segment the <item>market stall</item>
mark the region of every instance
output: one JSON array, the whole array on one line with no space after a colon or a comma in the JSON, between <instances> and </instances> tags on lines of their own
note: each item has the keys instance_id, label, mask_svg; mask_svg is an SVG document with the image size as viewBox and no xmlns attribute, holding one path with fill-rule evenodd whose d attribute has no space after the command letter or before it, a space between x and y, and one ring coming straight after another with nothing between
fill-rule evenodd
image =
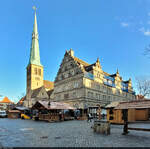
<instances>
[{"instance_id":1,"label":"market stall","mask_svg":"<svg viewBox=\"0 0 150 149\"><path fill-rule=\"evenodd\" d=\"M50 122L55 121L63 121L67 119L68 120L73 118L70 118L74 116L72 116L70 111L76 110L75 109L75 108L66 103L61 102L57 102L43 101L38 101L33 105L32 110L34 111L36 110L37 111L34 115L38 116L40 121L41 120L45 120ZM68 114L65 114L65 110L68 110L69 111Z\"/></svg>"}]
</instances>

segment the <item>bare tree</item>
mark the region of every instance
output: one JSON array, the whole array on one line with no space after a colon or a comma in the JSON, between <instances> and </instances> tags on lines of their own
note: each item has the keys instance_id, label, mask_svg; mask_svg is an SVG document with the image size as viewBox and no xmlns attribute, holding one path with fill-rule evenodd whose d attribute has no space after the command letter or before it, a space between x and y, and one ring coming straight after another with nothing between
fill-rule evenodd
<instances>
[{"instance_id":1,"label":"bare tree","mask_svg":"<svg viewBox=\"0 0 150 149\"><path fill-rule=\"evenodd\" d=\"M26 95L24 94L26 93L22 93L20 94L22 95L18 96L18 100L19 100Z\"/></svg>"},{"instance_id":2,"label":"bare tree","mask_svg":"<svg viewBox=\"0 0 150 149\"><path fill-rule=\"evenodd\" d=\"M145 78L145 77L141 78L136 78L137 89L139 93L139 94L143 96L143 98L147 96L147 97L150 96L150 80Z\"/></svg>"}]
</instances>

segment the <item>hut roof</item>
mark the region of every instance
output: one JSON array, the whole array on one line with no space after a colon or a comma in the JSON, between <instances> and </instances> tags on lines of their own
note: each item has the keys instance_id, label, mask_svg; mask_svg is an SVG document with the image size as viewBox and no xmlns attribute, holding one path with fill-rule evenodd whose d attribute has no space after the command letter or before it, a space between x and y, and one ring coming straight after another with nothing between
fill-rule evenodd
<instances>
[{"instance_id":1,"label":"hut roof","mask_svg":"<svg viewBox=\"0 0 150 149\"><path fill-rule=\"evenodd\" d=\"M13 108L16 109L20 111L28 110L28 108L26 107L17 107Z\"/></svg>"},{"instance_id":2,"label":"hut roof","mask_svg":"<svg viewBox=\"0 0 150 149\"><path fill-rule=\"evenodd\" d=\"M121 102L114 108L117 109L143 109L150 108L150 100L132 100L134 101L125 102Z\"/></svg>"},{"instance_id":3,"label":"hut roof","mask_svg":"<svg viewBox=\"0 0 150 149\"><path fill-rule=\"evenodd\" d=\"M118 104L119 106L119 101L116 101L112 102L105 107L107 108L115 108Z\"/></svg>"},{"instance_id":4,"label":"hut roof","mask_svg":"<svg viewBox=\"0 0 150 149\"><path fill-rule=\"evenodd\" d=\"M20 113L20 111L18 110L10 110L7 112L12 113Z\"/></svg>"},{"instance_id":5,"label":"hut roof","mask_svg":"<svg viewBox=\"0 0 150 149\"><path fill-rule=\"evenodd\" d=\"M64 109L62 110L67 109L73 109L71 110L75 109L75 108L66 103L60 102L56 102L42 101L38 101L34 104L39 103L45 107L45 108L49 110L52 109ZM50 102L50 106L49 104ZM33 106L34 106L34 105L33 104Z\"/></svg>"}]
</instances>

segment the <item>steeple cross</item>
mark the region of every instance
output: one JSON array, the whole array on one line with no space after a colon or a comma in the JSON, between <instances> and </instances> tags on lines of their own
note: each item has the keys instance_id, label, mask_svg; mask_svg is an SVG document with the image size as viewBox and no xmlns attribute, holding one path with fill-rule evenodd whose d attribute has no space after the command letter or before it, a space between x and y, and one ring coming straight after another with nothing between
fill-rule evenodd
<instances>
[{"instance_id":1,"label":"steeple cross","mask_svg":"<svg viewBox=\"0 0 150 149\"><path fill-rule=\"evenodd\" d=\"M34 5L33 7L32 7L34 11L35 9L35 13L37 9Z\"/></svg>"}]
</instances>

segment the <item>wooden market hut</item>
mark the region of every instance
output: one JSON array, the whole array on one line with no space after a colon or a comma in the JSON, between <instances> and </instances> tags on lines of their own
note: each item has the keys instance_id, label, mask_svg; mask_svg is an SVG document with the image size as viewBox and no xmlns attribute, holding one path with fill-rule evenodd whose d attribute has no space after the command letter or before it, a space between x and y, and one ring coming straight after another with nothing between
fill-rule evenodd
<instances>
[{"instance_id":1,"label":"wooden market hut","mask_svg":"<svg viewBox=\"0 0 150 149\"><path fill-rule=\"evenodd\" d=\"M8 110L8 118L15 119L20 118L21 112L18 110Z\"/></svg>"},{"instance_id":2,"label":"wooden market hut","mask_svg":"<svg viewBox=\"0 0 150 149\"><path fill-rule=\"evenodd\" d=\"M128 122L143 121L149 120L150 103L150 100L132 100L134 101L124 102L119 102L111 103L110 105L106 106L107 110L107 120L111 123L123 124L124 123L123 116L123 110L126 109L128 110Z\"/></svg>"},{"instance_id":3,"label":"wooden market hut","mask_svg":"<svg viewBox=\"0 0 150 149\"><path fill-rule=\"evenodd\" d=\"M32 107L33 112L34 110L38 110L38 114L39 120L45 120L50 122L53 121L60 121L60 111L61 113L61 120L69 119L67 114L66 118L63 112L65 111L63 110L75 110L75 108L66 103L61 102L57 102L43 101L37 101Z\"/></svg>"},{"instance_id":4,"label":"wooden market hut","mask_svg":"<svg viewBox=\"0 0 150 149\"><path fill-rule=\"evenodd\" d=\"M117 110L113 109L119 104L119 102L115 102L117 101L113 102L110 104L106 106L107 116L107 121L109 121L111 123L123 123L122 118L121 119L122 115L121 110Z\"/></svg>"}]
</instances>

